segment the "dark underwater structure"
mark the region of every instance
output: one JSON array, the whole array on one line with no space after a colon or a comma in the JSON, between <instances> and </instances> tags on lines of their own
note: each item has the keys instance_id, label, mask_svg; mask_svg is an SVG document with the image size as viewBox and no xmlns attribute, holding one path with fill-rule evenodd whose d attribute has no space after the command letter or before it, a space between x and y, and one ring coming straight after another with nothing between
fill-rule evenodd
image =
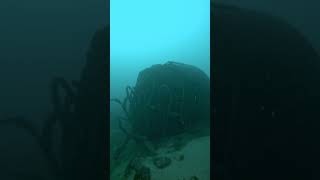
<instances>
[{"instance_id":1,"label":"dark underwater structure","mask_svg":"<svg viewBox=\"0 0 320 180\"><path fill-rule=\"evenodd\" d=\"M109 124L108 119L109 107L109 77L110 47L109 40L110 28L107 27L96 32L93 37L87 53L86 62L78 81L69 82L63 78L57 77L52 80L51 84L52 100L53 110L42 129L39 132L32 123L23 117L14 117L1 121L2 125L9 124L13 124L17 127L26 131L34 140L36 148L41 149L41 153L37 156L42 156L46 163L42 166L48 167L48 175L39 175L42 173L28 172L22 174L13 170L0 174L0 178L29 179L71 179L86 180L90 179L101 180L105 180L109 174L108 170L109 164L108 153L109 147L108 130Z\"/></svg>"},{"instance_id":2,"label":"dark underwater structure","mask_svg":"<svg viewBox=\"0 0 320 180\"><path fill-rule=\"evenodd\" d=\"M211 4L211 43L213 80L212 84L213 90L212 101L213 121L213 160L212 165L214 169L213 179L237 180L290 179L319 179L319 131L320 75L319 56L312 46L299 31L281 19L253 11L226 5Z\"/></svg>"},{"instance_id":3,"label":"dark underwater structure","mask_svg":"<svg viewBox=\"0 0 320 180\"><path fill-rule=\"evenodd\" d=\"M126 139L117 149L112 159L116 161L121 161L119 158L127 148L130 140L134 141L144 149L136 154L143 153L145 158L148 154L154 156L158 154L156 151L160 144L168 141L175 136L185 133L196 134L193 132L204 132L203 134L209 135L210 119L210 79L202 70L194 66L176 62L170 61L163 64L157 64L150 67L146 68L139 73L135 87L126 86L126 96L123 101L118 99L111 99L111 101L118 103L122 108L124 113L123 117L118 117L119 125L119 129L126 135ZM130 128L126 128L125 124L129 125Z\"/></svg>"},{"instance_id":4,"label":"dark underwater structure","mask_svg":"<svg viewBox=\"0 0 320 180\"><path fill-rule=\"evenodd\" d=\"M121 105L126 117L122 118L122 119L131 124L133 132L154 141L163 138L176 135L184 131L193 129L197 127L201 128L210 126L210 79L203 71L196 67L191 65L170 61L163 64L157 64L143 70L139 73L135 87L131 87L127 86L126 90L127 96L123 101L116 99L112 99Z\"/></svg>"},{"instance_id":5,"label":"dark underwater structure","mask_svg":"<svg viewBox=\"0 0 320 180\"><path fill-rule=\"evenodd\" d=\"M93 37L87 55L87 60L79 80L72 82L72 87L64 80L60 78L53 80L52 94L54 107L53 117L44 131L46 139L49 139L55 136L50 129L53 127L53 123L57 122L62 132L61 140L61 167L59 172L64 179L105 179L108 175L108 170L109 162L107 154L108 148L108 130L109 124L108 120L109 116L108 101L109 91L108 86L109 86L110 48L109 40L110 28L108 27L96 32ZM64 98L59 97L59 87L63 89L65 94Z\"/></svg>"}]
</instances>

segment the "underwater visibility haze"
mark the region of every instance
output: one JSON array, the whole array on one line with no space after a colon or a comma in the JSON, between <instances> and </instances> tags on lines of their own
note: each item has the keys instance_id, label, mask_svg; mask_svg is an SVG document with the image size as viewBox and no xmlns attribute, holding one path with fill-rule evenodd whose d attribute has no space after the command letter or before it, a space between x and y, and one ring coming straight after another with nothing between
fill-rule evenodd
<instances>
[{"instance_id":1,"label":"underwater visibility haze","mask_svg":"<svg viewBox=\"0 0 320 180\"><path fill-rule=\"evenodd\" d=\"M305 32L312 31L318 28L311 19L306 18L312 8L304 11L302 9L310 6L309 2L303 5L288 1L275 2L269 1L264 2L238 1L229 0L238 6L222 4L214 4L212 11L211 26L212 42L214 54L212 62L213 80L213 124L214 128L213 132L215 141L212 149L213 153L214 179L224 179L231 180L244 179L261 180L280 179L320 179L319 174L319 135L320 75L320 62L319 53L316 48L319 44L314 35ZM290 12L291 8L301 9L300 11ZM312 23L312 28L305 26L300 25ZM302 19L288 18L298 16ZM285 2L286 6L277 6ZM311 41L307 38L313 37ZM222 2L227 3L228 0Z\"/></svg>"},{"instance_id":2,"label":"underwater visibility haze","mask_svg":"<svg viewBox=\"0 0 320 180\"><path fill-rule=\"evenodd\" d=\"M110 54L111 66L110 73L111 77L110 94L111 97L123 97L124 93L124 89L126 85L134 85L139 71L154 64L164 63L168 61L175 61L197 66L201 69L209 76L210 72L210 0L202 0L194 1L190 0L184 1L180 0L172 1L168 0L158 1L139 0L135 1L125 0L110 0Z\"/></svg>"},{"instance_id":3,"label":"underwater visibility haze","mask_svg":"<svg viewBox=\"0 0 320 180\"><path fill-rule=\"evenodd\" d=\"M110 5L110 131L110 151L111 179L164 179L191 178L210 179L210 137L209 133L210 121L210 0L186 1L179 0L173 1L168 0L158 1L139 0L135 1L123 0L111 0ZM193 164L200 164L196 169Z\"/></svg>"},{"instance_id":4,"label":"underwater visibility haze","mask_svg":"<svg viewBox=\"0 0 320 180\"><path fill-rule=\"evenodd\" d=\"M90 57L86 54L90 51L94 54L102 54L96 47L103 48L104 55L99 55L105 64L109 56L108 52L106 33L99 37L103 43L92 39L97 35L96 31L105 27L109 20L108 11L109 2L105 0L80 0L76 1L68 0L39 0L23 1L1 0L0 5L0 17L1 21L0 36L0 80L1 84L0 107L0 179L21 179L25 180L34 179L106 179L106 147L107 135L105 134L107 123L106 109L107 101L103 93L89 93L86 89L95 90L110 83L105 78L101 81L91 74L109 69L104 64L100 65L100 59ZM77 100L77 109L82 105L82 110L69 109L75 102L70 102L70 95L82 96ZM71 78L80 87L76 90L70 83ZM69 100L62 109L60 102L65 102L65 97ZM82 131L91 136L92 140L88 137L81 136ZM94 119L98 113L100 120ZM105 124L95 125L97 121ZM85 117L80 111L90 116ZM63 123L69 121L69 126ZM62 113L58 110L64 111L69 113ZM106 94L106 89L101 90ZM91 44L96 45L92 49ZM104 111L99 111L101 107ZM93 129L92 134L89 129Z\"/></svg>"}]
</instances>

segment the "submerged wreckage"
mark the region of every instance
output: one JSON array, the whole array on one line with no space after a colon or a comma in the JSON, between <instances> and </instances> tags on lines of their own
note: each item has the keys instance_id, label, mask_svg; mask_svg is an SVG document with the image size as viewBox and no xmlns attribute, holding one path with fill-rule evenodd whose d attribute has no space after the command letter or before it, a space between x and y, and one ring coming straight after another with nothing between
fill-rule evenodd
<instances>
[{"instance_id":1,"label":"submerged wreckage","mask_svg":"<svg viewBox=\"0 0 320 180\"><path fill-rule=\"evenodd\" d=\"M121 157L124 151L128 151L128 145L131 139L140 147L140 151L131 157L124 172L124 176L128 178L130 169L136 172L134 178L143 179L148 179L151 177L149 168L145 165L147 157L152 157L154 166L163 169L171 164L171 158L162 155L159 149L165 149L171 146L172 150L168 150L167 153L174 152L180 149L188 143L192 138L186 138L185 134L192 134L195 132L206 132L210 126L210 81L208 76L198 68L194 66L170 61L164 64L157 64L143 70L139 73L135 87L126 86L126 98L122 101L118 99L110 99L120 104L124 112L125 117L119 117L119 128L126 136L124 141L113 154L113 160L121 162L126 157ZM180 155L172 158L182 160L185 155ZM184 133L184 137L174 138ZM126 128L129 124L130 128Z\"/></svg>"},{"instance_id":2,"label":"submerged wreckage","mask_svg":"<svg viewBox=\"0 0 320 180\"><path fill-rule=\"evenodd\" d=\"M120 126L122 130L121 120L125 120L132 125L133 132L139 136L143 136L151 140L155 140L166 137L179 134L187 130L191 130L195 128L207 127L209 125L210 111L210 81L208 76L198 68L190 65L174 62L166 62L168 63L155 65L140 72L137 81L136 86L133 88L127 86L126 91L127 95L123 102L117 99L113 99L111 100L120 103L125 113L126 117L120 118Z\"/></svg>"},{"instance_id":3,"label":"submerged wreckage","mask_svg":"<svg viewBox=\"0 0 320 180\"><path fill-rule=\"evenodd\" d=\"M132 139L138 147L154 155L158 155L156 143L165 138L169 138L182 133L209 127L210 101L209 96L209 77L199 69L193 66L174 62L169 62L162 65L155 65L140 72L136 86L126 88L127 96L122 103L120 100L112 99L121 104L126 116L121 118L118 125L127 138L118 149L118 156L110 157L111 161L107 153L110 147L107 131L109 127L108 116L108 93L109 78L108 74L109 66L110 45L107 39L111 29L108 27L96 32L92 40L86 57L87 61L83 69L79 80L70 82L63 78L57 77L51 81L51 100L53 109L41 130L36 129L31 122L22 117L16 117L5 120L1 123L13 123L29 132L42 150L50 168L50 175L45 175L50 179L86 179L104 180L109 174L109 163L115 159L121 159L121 153ZM152 171L139 160L143 157L140 152L132 158L121 162L127 166L122 172L125 178L133 169L135 173L135 179L148 179ZM163 157L158 157L153 160L156 167L165 168L171 164L173 158ZM175 150L180 149L184 144L183 137L170 145ZM184 159L184 155L178 155L176 159L180 161ZM126 127L130 125L130 130Z\"/></svg>"}]
</instances>

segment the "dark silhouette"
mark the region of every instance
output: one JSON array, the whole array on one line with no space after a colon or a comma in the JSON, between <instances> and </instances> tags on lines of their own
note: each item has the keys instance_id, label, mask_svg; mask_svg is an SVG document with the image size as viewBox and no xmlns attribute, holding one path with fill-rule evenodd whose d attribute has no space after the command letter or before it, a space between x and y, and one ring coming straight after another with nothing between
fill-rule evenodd
<instances>
[{"instance_id":1,"label":"dark silhouette","mask_svg":"<svg viewBox=\"0 0 320 180\"><path fill-rule=\"evenodd\" d=\"M319 105L319 80L320 76L319 57L314 49L299 32L285 22L275 17L245 9L217 4L213 4L211 11L211 57L213 80L212 84L213 90L212 100L213 116L213 157L214 179L250 180L275 179L318 179L319 158L318 127L319 114L317 109Z\"/></svg>"},{"instance_id":2,"label":"dark silhouette","mask_svg":"<svg viewBox=\"0 0 320 180\"><path fill-rule=\"evenodd\" d=\"M109 81L110 47L109 40L110 28L107 27L102 30L97 31L92 39L90 47L87 53L87 60L83 70L79 81L74 81L70 84L63 78L54 78L52 82L52 95L53 111L42 130L38 131L31 122L22 117L11 118L1 121L2 125L9 124L14 124L19 128L26 130L42 152L38 156L44 156L45 161L51 175L49 179L71 179L86 180L90 179L99 180L105 180L109 175L108 167L109 161L108 157L109 137L108 133L109 127L109 106ZM27 179L45 178L40 175L29 173L24 174L10 170L3 177L11 177Z\"/></svg>"}]
</instances>

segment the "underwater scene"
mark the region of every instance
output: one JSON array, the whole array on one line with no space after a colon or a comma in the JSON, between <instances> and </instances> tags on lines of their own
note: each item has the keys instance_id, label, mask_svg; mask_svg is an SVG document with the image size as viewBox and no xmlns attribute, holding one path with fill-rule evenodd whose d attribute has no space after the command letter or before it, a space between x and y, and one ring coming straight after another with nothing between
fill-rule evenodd
<instances>
[{"instance_id":1,"label":"underwater scene","mask_svg":"<svg viewBox=\"0 0 320 180\"><path fill-rule=\"evenodd\" d=\"M0 57L0 180L168 180L207 180L211 178L219 180L251 180L320 179L320 145L319 141L320 74L320 26L317 26L319 2L284 1L218 0L213 4L205 0L147 1L111 0L111 18L109 18L109 2L104 0L77 0L58 0L54 1L34 0L24 2L1 0Z\"/></svg>"},{"instance_id":2,"label":"underwater scene","mask_svg":"<svg viewBox=\"0 0 320 180\"><path fill-rule=\"evenodd\" d=\"M141 0L136 1L120 0L111 0L110 5L110 149L110 180L210 180L210 174L210 4L210 0L188 1L176 0L153 1Z\"/></svg>"},{"instance_id":3,"label":"underwater scene","mask_svg":"<svg viewBox=\"0 0 320 180\"><path fill-rule=\"evenodd\" d=\"M320 179L319 169L320 153L319 133L320 119L319 109L320 105L320 58L319 27L317 23L319 2L309 1L302 5L300 1L286 1L216 0L211 9L211 48L212 80L213 100L211 106L213 111L212 120L213 128L211 129L213 142L212 153L213 179L228 180L279 180Z\"/></svg>"},{"instance_id":4,"label":"underwater scene","mask_svg":"<svg viewBox=\"0 0 320 180\"><path fill-rule=\"evenodd\" d=\"M76 2L72 0L42 0L20 1L2 0L0 4L0 17L2 24L0 30L0 120L0 180L70 180L107 179L108 175L108 134L109 104L109 59L109 30L108 26L109 2L105 0L80 0Z\"/></svg>"}]
</instances>

